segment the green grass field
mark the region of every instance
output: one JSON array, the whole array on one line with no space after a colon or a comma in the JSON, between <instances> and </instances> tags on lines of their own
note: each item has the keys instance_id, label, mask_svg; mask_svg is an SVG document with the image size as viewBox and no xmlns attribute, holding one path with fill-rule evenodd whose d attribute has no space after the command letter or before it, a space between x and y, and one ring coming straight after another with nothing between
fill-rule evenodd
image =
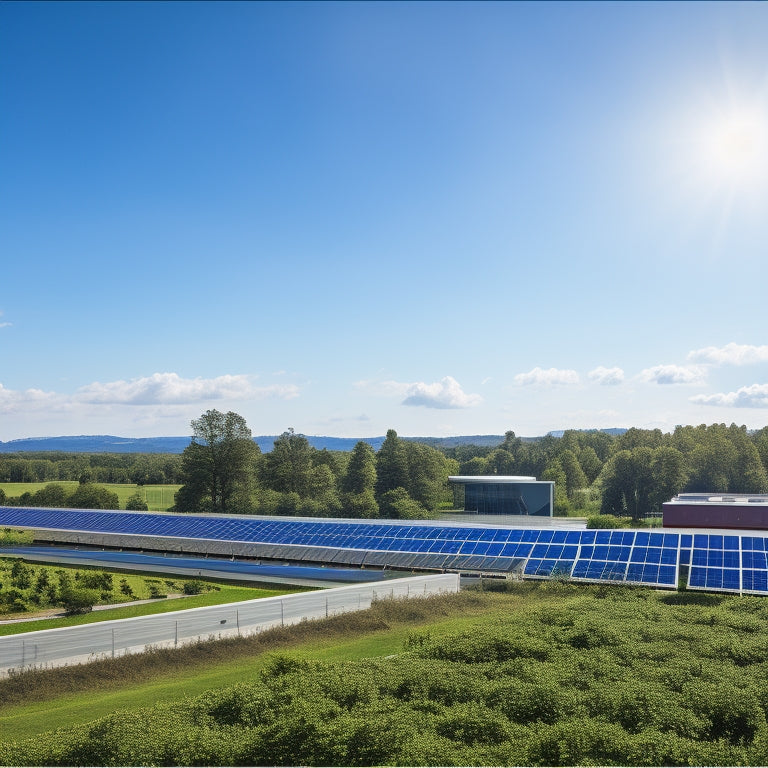
<instances>
[{"instance_id":1,"label":"green grass field","mask_svg":"<svg viewBox=\"0 0 768 768\"><path fill-rule=\"evenodd\" d=\"M137 492L142 493L150 511L165 511L174 505L174 495L181 485L150 485L140 486L132 484L119 484L97 483L118 495L120 508L124 509L128 498ZM6 482L0 484L0 489L5 492L6 497L18 497L27 492L34 493L50 483L16 483ZM71 491L75 490L79 484L75 481L55 481Z\"/></svg>"}]
</instances>

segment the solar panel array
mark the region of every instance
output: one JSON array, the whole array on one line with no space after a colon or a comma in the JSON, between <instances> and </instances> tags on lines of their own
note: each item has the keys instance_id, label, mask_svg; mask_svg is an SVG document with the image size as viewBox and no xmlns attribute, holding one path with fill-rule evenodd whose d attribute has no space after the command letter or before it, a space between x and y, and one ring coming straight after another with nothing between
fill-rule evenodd
<instances>
[{"instance_id":1,"label":"solar panel array","mask_svg":"<svg viewBox=\"0 0 768 768\"><path fill-rule=\"evenodd\" d=\"M641 584L676 589L681 567L688 567L688 588L695 589L768 595L768 535L659 532L628 530L519 529L497 526L370 521L306 520L288 518L224 517L88 510L0 507L0 525L100 534L116 534L232 542L251 545L248 551L256 557L353 565L515 572L526 578L540 579L561 578L578 581Z\"/></svg>"},{"instance_id":2,"label":"solar panel array","mask_svg":"<svg viewBox=\"0 0 768 768\"><path fill-rule=\"evenodd\" d=\"M0 524L46 529L251 543L253 556L354 565L516 572L527 578L563 578L595 582L621 582L676 588L678 575L679 534L621 530L570 530L397 523L382 521L314 521L270 518L212 517L125 512L0 507Z\"/></svg>"}]
</instances>

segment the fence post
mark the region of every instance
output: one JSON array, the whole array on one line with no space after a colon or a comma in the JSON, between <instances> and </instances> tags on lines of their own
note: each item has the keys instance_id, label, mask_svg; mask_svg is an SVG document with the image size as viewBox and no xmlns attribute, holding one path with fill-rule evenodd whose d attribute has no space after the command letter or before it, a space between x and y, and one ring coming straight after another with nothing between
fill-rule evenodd
<instances>
[{"instance_id":1,"label":"fence post","mask_svg":"<svg viewBox=\"0 0 768 768\"><path fill-rule=\"evenodd\" d=\"M113 627L111 630L111 637L112 652L111 654L113 659L115 656L115 631Z\"/></svg>"},{"instance_id":2,"label":"fence post","mask_svg":"<svg viewBox=\"0 0 768 768\"><path fill-rule=\"evenodd\" d=\"M239 612L239 608L236 612L236 616L237 628L238 636L240 636L240 631Z\"/></svg>"},{"instance_id":3,"label":"fence post","mask_svg":"<svg viewBox=\"0 0 768 768\"><path fill-rule=\"evenodd\" d=\"M177 647L178 643L178 619L175 623L175 632L174 643L174 647Z\"/></svg>"},{"instance_id":4,"label":"fence post","mask_svg":"<svg viewBox=\"0 0 768 768\"><path fill-rule=\"evenodd\" d=\"M325 602L325 616L327 619L328 615L328 599L326 595Z\"/></svg>"},{"instance_id":5,"label":"fence post","mask_svg":"<svg viewBox=\"0 0 768 768\"><path fill-rule=\"evenodd\" d=\"M25 664L25 642L26 641L22 640L22 668Z\"/></svg>"},{"instance_id":6,"label":"fence post","mask_svg":"<svg viewBox=\"0 0 768 768\"><path fill-rule=\"evenodd\" d=\"M280 600L281 616L281 626L284 626L284 603L282 599Z\"/></svg>"}]
</instances>

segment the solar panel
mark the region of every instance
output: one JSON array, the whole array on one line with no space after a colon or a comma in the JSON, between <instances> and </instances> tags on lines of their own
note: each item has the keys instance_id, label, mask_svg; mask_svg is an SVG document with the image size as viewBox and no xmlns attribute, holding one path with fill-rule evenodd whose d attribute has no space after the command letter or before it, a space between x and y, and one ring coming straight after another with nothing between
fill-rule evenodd
<instances>
[{"instance_id":1,"label":"solar panel","mask_svg":"<svg viewBox=\"0 0 768 768\"><path fill-rule=\"evenodd\" d=\"M695 534L693 538L688 583L689 588L731 592L742 592L742 583L741 540L747 538L734 535L708 534ZM750 591L754 590L754 575L750 574Z\"/></svg>"}]
</instances>

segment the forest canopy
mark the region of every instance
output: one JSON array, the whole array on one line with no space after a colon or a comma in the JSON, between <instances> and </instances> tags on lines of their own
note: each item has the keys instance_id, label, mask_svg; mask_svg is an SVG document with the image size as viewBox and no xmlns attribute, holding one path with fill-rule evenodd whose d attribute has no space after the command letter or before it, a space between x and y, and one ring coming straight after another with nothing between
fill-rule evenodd
<instances>
[{"instance_id":1,"label":"forest canopy","mask_svg":"<svg viewBox=\"0 0 768 768\"><path fill-rule=\"evenodd\" d=\"M524 440L509 430L496 446L468 443L439 448L429 439L402 438L391 429L377 452L363 439L350 452L315 448L306 437L290 428L275 439L272 451L262 453L241 415L212 410L192 422L193 438L182 454L80 454L54 453L0 454L0 482L46 482L77 481L82 485L121 483L182 485L176 496L175 509L182 512L218 512L404 519L426 517L453 506L449 475L522 475L555 482L555 514L608 515L640 520L660 513L662 504L679 492L768 493L768 427L750 433L744 426L719 424L677 427L672 433L634 428L622 433L569 430L560 435ZM14 499L5 499L0 488L0 503L45 506L72 506L60 487L52 487ZM87 506L109 505L92 492Z\"/></svg>"}]
</instances>

